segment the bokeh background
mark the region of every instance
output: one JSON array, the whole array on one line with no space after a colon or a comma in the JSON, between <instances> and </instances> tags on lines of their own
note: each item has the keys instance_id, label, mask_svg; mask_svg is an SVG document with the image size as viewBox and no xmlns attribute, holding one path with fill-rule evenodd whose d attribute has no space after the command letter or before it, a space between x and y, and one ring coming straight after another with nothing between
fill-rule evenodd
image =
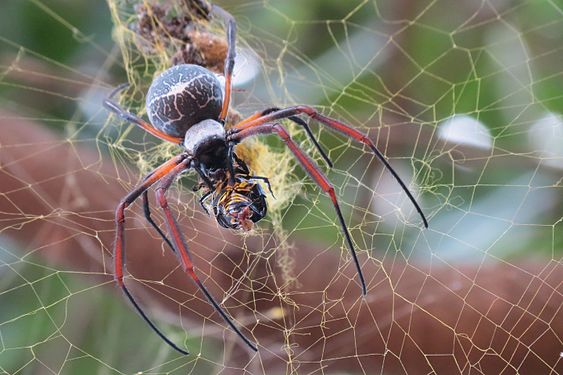
<instances>
[{"instance_id":1,"label":"bokeh background","mask_svg":"<svg viewBox=\"0 0 563 375\"><path fill-rule=\"evenodd\" d=\"M437 373L540 373L556 373L562 370L558 355L562 348L561 291L563 242L563 94L563 7L555 1L364 1L311 0L305 1L217 1L237 19L239 32L234 108L244 116L272 105L309 104L368 133L411 187L430 220L430 230L423 230L418 216L391 176L361 151L361 147L312 125L336 166L328 175L334 182L357 247L377 265L384 265L369 285L391 282L391 300L408 300L411 311L422 310L457 333L469 318L459 311L450 322L442 296L457 293L455 274L471 286L458 297L477 320L488 321L507 334L487 343L467 333L467 346L483 353L475 358L469 348L463 358L442 366L429 360L434 355L453 355L460 349L453 341L449 353L437 353L424 344L433 334L423 335L416 349ZM128 26L136 21L135 1L3 0L0 7L0 169L3 174L0 215L0 372L8 374L228 373L310 373L325 365L324 373L374 373L361 365L362 350L344 356L354 364L337 365L339 353L317 348L309 357L289 354L287 347L274 354L286 368L269 359L232 359L226 347L233 344L227 330L213 331L214 319L193 322L196 334L179 326L178 311L151 309L172 337L200 354L184 359L162 344L117 292L111 281L111 210L104 210L100 217L108 229L99 230L90 220L97 218L90 193L73 192L73 183L87 170L96 172L89 189L100 189L99 199L110 206L118 201L100 186L113 185L130 190L143 174L173 150L105 113L100 103L114 86L128 80L134 84L121 101L143 115L144 93L155 70L162 68L162 56L135 49ZM332 208L274 138L264 141L278 176L271 216L252 235L236 240L223 233L217 253L237 242L238 251L269 249L261 259L278 273L279 289L273 292L292 300L310 285L300 269L300 247L315 248L321 256L337 255L339 274L351 275L336 300L352 294L355 302L341 307L349 319L360 297ZM405 364L408 349L393 342L390 334L375 351L380 373L427 373ZM50 163L67 185L55 194L43 189L49 170L40 179L26 157L62 147L71 149ZM174 195L179 213L191 219L189 241L205 244L205 233L193 202L180 200L196 180L188 176ZM531 316L538 332L503 326L515 310ZM490 317L479 301L486 294L488 299L508 304L503 315ZM271 334L291 338L291 328L297 323L289 319L275 325ZM18 123L49 135L10 136ZM393 263L411 265L415 271L393 279ZM136 223L134 235L157 239L144 225ZM302 133L291 128L297 139L319 159ZM486 367L487 355L502 357L499 367ZM69 231L54 237L49 228L55 222ZM368 327L351 322L350 326L360 339ZM236 294L238 273L231 273L229 289ZM221 23L211 22L208 29L222 37ZM50 209L27 204L38 196ZM388 320L399 321L401 311L392 308ZM492 275L490 281L478 281L480 272ZM313 284L311 296L327 291ZM221 300L224 292L221 284L214 294ZM354 341L341 341L341 346L354 347ZM514 354L500 351L514 344ZM276 319L275 311L262 317ZM436 281L435 291L426 283ZM76 243L72 250L63 243Z\"/></svg>"}]
</instances>

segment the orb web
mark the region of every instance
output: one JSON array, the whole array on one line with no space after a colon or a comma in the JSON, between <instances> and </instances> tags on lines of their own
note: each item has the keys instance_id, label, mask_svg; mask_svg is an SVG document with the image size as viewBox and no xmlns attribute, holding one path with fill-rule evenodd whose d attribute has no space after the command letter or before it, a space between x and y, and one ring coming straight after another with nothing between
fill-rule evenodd
<instances>
[{"instance_id":1,"label":"orb web","mask_svg":"<svg viewBox=\"0 0 563 375\"><path fill-rule=\"evenodd\" d=\"M9 2L12 13L36 26L25 31L0 29L0 122L0 370L7 374L28 373L275 374L560 373L562 369L561 264L562 245L563 98L560 92L563 24L562 8L554 1L521 2L485 1L476 3L351 1L307 2L261 1L221 3L239 22L237 76L246 77L234 91L232 117L245 116L270 106L310 105L369 134L417 198L430 221L428 231L391 175L357 144L310 121L314 132L336 166L329 170L300 129L287 122L293 136L333 182L366 275L369 293L364 298L330 201L304 173L281 142L271 137L248 142L238 151L257 173L270 178L275 197L268 196L270 214L249 233L234 233L220 228L202 212L192 187L197 181L193 175L183 176L169 197L204 283L249 336L259 344L258 354L248 353L230 329L217 317L143 216L140 202L127 211L127 284L168 337L192 353L184 358L165 345L134 312L113 285L113 208L148 172L179 151L105 112L100 104L113 87L126 79L132 86L118 98L122 105L144 117L144 95L154 74L179 58L176 44L166 45L163 34L139 32L140 13L144 23L188 15L211 47L196 58L213 58L224 35L222 23L199 15L181 2L160 2L166 15L147 15L156 3L110 0L107 4L62 6L56 2L33 0L24 5ZM32 38L55 29L60 50L40 44ZM166 228L152 192L149 196L156 222Z\"/></svg>"}]
</instances>

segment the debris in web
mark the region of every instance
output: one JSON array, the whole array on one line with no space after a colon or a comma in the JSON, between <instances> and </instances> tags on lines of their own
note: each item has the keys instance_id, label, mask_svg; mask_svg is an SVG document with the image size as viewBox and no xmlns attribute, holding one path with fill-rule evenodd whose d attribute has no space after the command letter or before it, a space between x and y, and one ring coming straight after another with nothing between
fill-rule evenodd
<instances>
[{"instance_id":1,"label":"debris in web","mask_svg":"<svg viewBox=\"0 0 563 375\"><path fill-rule=\"evenodd\" d=\"M158 3L144 3L135 5L136 19L130 23L129 28L137 35L137 44L143 49L143 53L147 55L157 55L164 49L169 53L171 65L186 64L194 64L202 66L216 73L222 73L224 69L224 62L227 51L227 44L225 38L217 35L209 31L209 22L211 18L211 6L206 2L199 0L184 0L177 8L169 3L162 4Z\"/></svg>"}]
</instances>

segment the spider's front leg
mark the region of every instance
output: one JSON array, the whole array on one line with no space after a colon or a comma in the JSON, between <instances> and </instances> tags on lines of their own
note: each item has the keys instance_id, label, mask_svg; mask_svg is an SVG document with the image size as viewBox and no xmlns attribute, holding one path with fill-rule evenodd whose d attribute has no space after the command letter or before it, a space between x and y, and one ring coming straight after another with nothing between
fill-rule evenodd
<instances>
[{"instance_id":1,"label":"spider's front leg","mask_svg":"<svg viewBox=\"0 0 563 375\"><path fill-rule=\"evenodd\" d=\"M234 68L236 52L235 44L236 40L236 22L233 16L222 8L216 5L212 5L212 12L216 15L220 16L224 20L226 27L228 48L227 46L227 55L225 59L224 75L225 79L225 89L222 107L219 117L219 122L224 122L227 116L229 107L232 87L232 77Z\"/></svg>"},{"instance_id":2,"label":"spider's front leg","mask_svg":"<svg viewBox=\"0 0 563 375\"><path fill-rule=\"evenodd\" d=\"M291 118L297 115L304 114L313 119L323 124L329 128L369 147L375 156L380 160L393 176L399 184L421 217L425 228L429 228L427 219L418 203L398 174L391 166L382 153L378 150L373 142L365 134L335 119L323 115L312 107L303 105L293 106L271 112L265 112L262 114L256 114L242 121L235 126L232 130L243 131L249 130L255 127L260 127L269 123L273 123L282 119Z\"/></svg>"},{"instance_id":3,"label":"spider's front leg","mask_svg":"<svg viewBox=\"0 0 563 375\"><path fill-rule=\"evenodd\" d=\"M284 142L301 164L304 169L320 188L330 197L336 212L343 233L345 237L357 271L361 286L363 295L367 295L367 289L365 279L355 249L350 233L344 220L334 188L331 183L318 167L299 147L293 140L285 128L278 123L261 124L241 130L236 128L231 129L227 135L227 141L233 144L239 143L244 139L253 136L263 134L277 134Z\"/></svg>"}]
</instances>

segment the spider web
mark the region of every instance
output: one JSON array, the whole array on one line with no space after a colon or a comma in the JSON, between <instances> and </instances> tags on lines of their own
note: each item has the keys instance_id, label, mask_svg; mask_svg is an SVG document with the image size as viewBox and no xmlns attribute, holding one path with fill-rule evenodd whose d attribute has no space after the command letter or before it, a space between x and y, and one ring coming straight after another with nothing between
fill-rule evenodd
<instances>
[{"instance_id":1,"label":"spider web","mask_svg":"<svg viewBox=\"0 0 563 375\"><path fill-rule=\"evenodd\" d=\"M123 105L144 116L143 96L154 72L166 67L173 54L168 46L144 50L130 25L138 21L139 5L132 1L111 0L106 4L36 0L4 3L0 41L0 372L8 374L216 374L458 374L562 374L562 221L563 131L562 60L563 8L555 1L517 2L504 1L458 2L430 1L242 1L221 3L238 21L239 60L233 106L242 116L275 105L308 104L369 134L409 186L431 222L427 231L407 198L387 171L358 145L311 122L313 129L336 166L329 171L303 133L288 123L291 133L333 181L367 278L368 294L363 297L330 201L306 176L283 145L272 137L248 143L239 151L257 172L271 178L275 197L268 196L270 213L250 234L240 234L221 229L201 211L191 189L197 180L185 175L169 196L201 278L232 317L259 346L259 353L250 353L216 315L154 231L145 223L140 203L127 210L127 284L169 338L192 353L182 357L163 343L126 303L112 281L113 211L120 198L140 182L141 176L178 151L104 112L100 104L113 86L127 79L133 86L119 98ZM222 24L196 19L197 26L223 38ZM152 194L153 218L165 228Z\"/></svg>"}]
</instances>

